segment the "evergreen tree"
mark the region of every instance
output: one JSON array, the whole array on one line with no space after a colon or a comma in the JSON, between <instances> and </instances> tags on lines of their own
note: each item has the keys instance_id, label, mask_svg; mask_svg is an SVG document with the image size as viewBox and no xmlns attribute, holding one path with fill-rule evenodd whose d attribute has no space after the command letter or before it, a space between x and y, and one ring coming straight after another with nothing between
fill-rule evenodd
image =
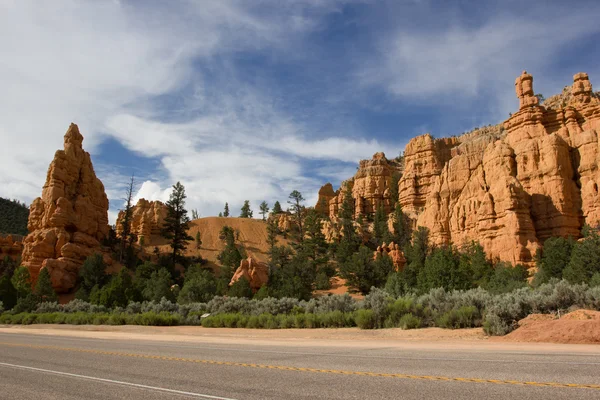
<instances>
[{"instance_id":1,"label":"evergreen tree","mask_svg":"<svg viewBox=\"0 0 600 400\"><path fill-rule=\"evenodd\" d=\"M11 279L13 285L17 291L18 298L24 298L28 296L32 292L31 283L31 277L28 268L21 266L15 270Z\"/></svg>"},{"instance_id":2,"label":"evergreen tree","mask_svg":"<svg viewBox=\"0 0 600 400\"><path fill-rule=\"evenodd\" d=\"M228 292L227 291L228 296L233 297L248 298L248 299L252 298L253 294L249 281L244 277L242 277L239 279L230 286Z\"/></svg>"},{"instance_id":3,"label":"evergreen tree","mask_svg":"<svg viewBox=\"0 0 600 400\"><path fill-rule=\"evenodd\" d=\"M119 262L129 265L132 257L127 257L132 250L133 244L135 241L135 235L131 231L131 221L133 213L133 208L132 199L133 199L135 183L134 176L132 175L126 190L125 204L125 208L123 211L123 216L121 220L121 238L119 258Z\"/></svg>"},{"instance_id":4,"label":"evergreen tree","mask_svg":"<svg viewBox=\"0 0 600 400\"><path fill-rule=\"evenodd\" d=\"M81 286L89 293L94 286L101 288L112 278L106 272L106 265L101 254L96 253L86 258L79 272L79 276L81 281Z\"/></svg>"},{"instance_id":5,"label":"evergreen tree","mask_svg":"<svg viewBox=\"0 0 600 400\"><path fill-rule=\"evenodd\" d=\"M240 218L252 218L253 216L253 212L250 208L249 200L245 200L243 205L241 208Z\"/></svg>"},{"instance_id":6,"label":"evergreen tree","mask_svg":"<svg viewBox=\"0 0 600 400\"><path fill-rule=\"evenodd\" d=\"M402 208L400 202L396 202L394 209L393 218L393 227L395 233L391 234L392 241L400 246L400 248L404 248L410 241L412 232L411 233L410 222L407 216L403 213Z\"/></svg>"},{"instance_id":7,"label":"evergreen tree","mask_svg":"<svg viewBox=\"0 0 600 400\"><path fill-rule=\"evenodd\" d=\"M172 284L171 275L166 268L162 268L152 273L150 279L148 279L142 293L145 300L159 302L163 297L170 301L175 301L175 297L171 289Z\"/></svg>"},{"instance_id":8,"label":"evergreen tree","mask_svg":"<svg viewBox=\"0 0 600 400\"><path fill-rule=\"evenodd\" d=\"M413 232L412 242L409 242L404 248L404 254L407 261L403 273L403 278L407 288L411 289L417 287L417 276L420 270L424 268L426 259L429 252L429 238L428 240L429 231L427 228L419 226L416 231Z\"/></svg>"},{"instance_id":9,"label":"evergreen tree","mask_svg":"<svg viewBox=\"0 0 600 400\"><path fill-rule=\"evenodd\" d=\"M499 294L512 292L513 290L527 286L528 270L521 265L512 266L510 263L498 263L495 267L492 275L487 283L482 287L493 294Z\"/></svg>"},{"instance_id":10,"label":"evergreen tree","mask_svg":"<svg viewBox=\"0 0 600 400\"><path fill-rule=\"evenodd\" d=\"M305 200L300 192L295 190L290 193L288 202L291 206L292 213L295 218L299 233L298 240L300 243L304 240L304 236L302 216L303 211L304 207L302 204L304 200Z\"/></svg>"},{"instance_id":11,"label":"evergreen tree","mask_svg":"<svg viewBox=\"0 0 600 400\"><path fill-rule=\"evenodd\" d=\"M292 251L289 247L282 246L275 249L274 253L272 257L271 274L269 278L269 294L276 298L289 297L304 300L310 300L314 286L316 275L316 267L302 252L291 257Z\"/></svg>"},{"instance_id":12,"label":"evergreen tree","mask_svg":"<svg viewBox=\"0 0 600 400\"><path fill-rule=\"evenodd\" d=\"M17 304L18 298L18 294L17 290L13 285L9 276L3 275L5 276L0 276L0 302L6 310L10 310ZM0 310L1 315L2 310Z\"/></svg>"},{"instance_id":13,"label":"evergreen tree","mask_svg":"<svg viewBox=\"0 0 600 400\"><path fill-rule=\"evenodd\" d=\"M178 299L178 304L185 304L210 301L216 294L217 286L216 280L214 274L210 271L198 265L191 265L186 272L185 282L179 294Z\"/></svg>"},{"instance_id":14,"label":"evergreen tree","mask_svg":"<svg viewBox=\"0 0 600 400\"><path fill-rule=\"evenodd\" d=\"M192 219L194 220L199 219L199 214L197 210L198 209L194 209L191 211L192 215Z\"/></svg>"},{"instance_id":15,"label":"evergreen tree","mask_svg":"<svg viewBox=\"0 0 600 400\"><path fill-rule=\"evenodd\" d=\"M567 238L557 237L553 237L545 240L543 249L536 256L536 265L538 269L534 279L536 285L547 282L552 278L562 279L564 270L570 262L572 251L575 245L575 240L571 237Z\"/></svg>"},{"instance_id":16,"label":"evergreen tree","mask_svg":"<svg viewBox=\"0 0 600 400\"><path fill-rule=\"evenodd\" d=\"M27 227L29 214L29 209L25 204L20 202L17 200L11 200L0 198L0 234L6 234L27 235L28 231Z\"/></svg>"},{"instance_id":17,"label":"evergreen tree","mask_svg":"<svg viewBox=\"0 0 600 400\"><path fill-rule=\"evenodd\" d=\"M262 220L264 221L266 220L266 216L269 212L269 207L267 202L266 201L262 201L262 202L260 205L260 213L262 216Z\"/></svg>"},{"instance_id":18,"label":"evergreen tree","mask_svg":"<svg viewBox=\"0 0 600 400\"><path fill-rule=\"evenodd\" d=\"M379 203L376 210L374 217L373 226L373 235L372 239L375 246L380 246L383 242L388 240L391 236L388 228L387 219L387 215L384 210L383 205Z\"/></svg>"},{"instance_id":19,"label":"evergreen tree","mask_svg":"<svg viewBox=\"0 0 600 400\"><path fill-rule=\"evenodd\" d=\"M465 275L469 276L473 284L473 287L479 286L484 287L489 281L494 272L493 266L488 260L482 246L477 242L473 241L462 249L460 256L459 268Z\"/></svg>"},{"instance_id":20,"label":"evergreen tree","mask_svg":"<svg viewBox=\"0 0 600 400\"><path fill-rule=\"evenodd\" d=\"M101 288L102 289L93 290L90 296L90 302L94 304L102 305L109 308L120 307L126 307L129 302L132 301L138 300L138 297L135 291L130 273L126 268L122 268L118 274L113 276L108 284Z\"/></svg>"},{"instance_id":21,"label":"evergreen tree","mask_svg":"<svg viewBox=\"0 0 600 400\"><path fill-rule=\"evenodd\" d=\"M201 236L200 231L197 231L195 237L196 249L200 249L200 248L202 244Z\"/></svg>"},{"instance_id":22,"label":"evergreen tree","mask_svg":"<svg viewBox=\"0 0 600 400\"><path fill-rule=\"evenodd\" d=\"M218 217L223 217L223 213L221 212L219 212Z\"/></svg>"},{"instance_id":23,"label":"evergreen tree","mask_svg":"<svg viewBox=\"0 0 600 400\"><path fill-rule=\"evenodd\" d=\"M392 178L390 186L390 193L391 205L392 209L394 209L399 200L399 186L398 186L400 178L401 178L402 174L398 172L394 172L392 175Z\"/></svg>"},{"instance_id":24,"label":"evergreen tree","mask_svg":"<svg viewBox=\"0 0 600 400\"><path fill-rule=\"evenodd\" d=\"M41 268L33 293L36 295L41 302L54 302L59 300L54 289L51 282L51 278L47 268Z\"/></svg>"},{"instance_id":25,"label":"evergreen tree","mask_svg":"<svg viewBox=\"0 0 600 400\"><path fill-rule=\"evenodd\" d=\"M229 217L230 213L229 210L229 206L227 202L225 204L223 215L223 217Z\"/></svg>"},{"instance_id":26,"label":"evergreen tree","mask_svg":"<svg viewBox=\"0 0 600 400\"><path fill-rule=\"evenodd\" d=\"M321 266L325 265L329 262L328 247L325 236L322 232L321 217L317 211L313 208L310 208L306 213L304 224L305 230L305 237L302 243L301 249L312 262L316 265L317 269Z\"/></svg>"},{"instance_id":27,"label":"evergreen tree","mask_svg":"<svg viewBox=\"0 0 600 400\"><path fill-rule=\"evenodd\" d=\"M336 259L339 265L343 265L358 250L361 240L356 233L353 220L354 210L354 204L351 192L348 187L344 192L344 196L342 204L340 208L339 217L341 221L341 234L342 236L337 247L336 255Z\"/></svg>"},{"instance_id":28,"label":"evergreen tree","mask_svg":"<svg viewBox=\"0 0 600 400\"><path fill-rule=\"evenodd\" d=\"M277 243L277 236L279 232L277 224L275 218L271 218L267 223L267 241L269 245L269 254L272 252Z\"/></svg>"},{"instance_id":29,"label":"evergreen tree","mask_svg":"<svg viewBox=\"0 0 600 400\"><path fill-rule=\"evenodd\" d=\"M573 246L570 259L568 265L563 271L563 278L572 283L586 283L590 281L595 274L600 272L600 236L597 232L593 231L587 227L584 231L584 237L583 241L577 242Z\"/></svg>"},{"instance_id":30,"label":"evergreen tree","mask_svg":"<svg viewBox=\"0 0 600 400\"><path fill-rule=\"evenodd\" d=\"M185 205L186 194L184 186L179 181L173 186L173 190L166 204L167 210L167 214L164 221L162 231L162 236L169 240L172 251L171 256L173 264L177 263L181 259L183 252L187 246L187 242L194 239L186 233L189 228L189 219Z\"/></svg>"},{"instance_id":31,"label":"evergreen tree","mask_svg":"<svg viewBox=\"0 0 600 400\"><path fill-rule=\"evenodd\" d=\"M279 214L283 212L283 211L279 202L280 201L276 201L274 204L272 212L274 214Z\"/></svg>"},{"instance_id":32,"label":"evergreen tree","mask_svg":"<svg viewBox=\"0 0 600 400\"><path fill-rule=\"evenodd\" d=\"M426 258L424 265L418 272L418 288L421 293L425 293L432 289L441 287L447 290L464 290L472 288L472 281L471 276L466 273L468 272L460 269L460 257L453 245L443 247L434 249Z\"/></svg>"}]
</instances>

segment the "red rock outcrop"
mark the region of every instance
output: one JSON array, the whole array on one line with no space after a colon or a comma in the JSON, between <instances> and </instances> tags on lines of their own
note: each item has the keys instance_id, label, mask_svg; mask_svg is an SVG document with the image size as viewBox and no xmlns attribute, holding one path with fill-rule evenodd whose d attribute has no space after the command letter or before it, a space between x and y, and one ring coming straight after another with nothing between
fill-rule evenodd
<instances>
[{"instance_id":1,"label":"red rock outcrop","mask_svg":"<svg viewBox=\"0 0 600 400\"><path fill-rule=\"evenodd\" d=\"M391 206L390 189L392 182L392 177L394 173L401 173L402 167L400 163L388 160L382 151L373 155L372 160L361 160L359 164L359 168L354 177L352 190L352 194L355 204L355 216L373 214L381 204L387 214L391 211Z\"/></svg>"},{"instance_id":2,"label":"red rock outcrop","mask_svg":"<svg viewBox=\"0 0 600 400\"><path fill-rule=\"evenodd\" d=\"M132 209L130 225L130 232L137 236L138 243L142 242L146 245L152 244L152 237L157 236L161 234L161 229L167 214L167 208L165 204L159 201L149 201L141 198ZM124 211L120 211L116 223L116 230L117 236L121 237L123 226Z\"/></svg>"},{"instance_id":3,"label":"red rock outcrop","mask_svg":"<svg viewBox=\"0 0 600 400\"><path fill-rule=\"evenodd\" d=\"M372 160L361 160L359 166L358 170L353 178L342 183L341 187L337 192L333 192L333 188L328 184L331 189L327 188L327 194L329 198L329 216L334 217L338 215L346 190L351 192L355 217L362 215L371 215L376 211L379 205L383 207L386 213L391 212L391 197L390 190L394 174L401 174L403 169L403 163L400 159L392 160L388 160L382 151L373 155ZM319 201L321 201L321 190L319 193Z\"/></svg>"},{"instance_id":4,"label":"red rock outcrop","mask_svg":"<svg viewBox=\"0 0 600 400\"><path fill-rule=\"evenodd\" d=\"M388 244L384 243L380 246L379 245L374 253L374 259L376 259L380 254L391 258L397 271L402 271L406 263L406 260L403 253L398 244L392 242Z\"/></svg>"},{"instance_id":5,"label":"red rock outcrop","mask_svg":"<svg viewBox=\"0 0 600 400\"><path fill-rule=\"evenodd\" d=\"M102 182L96 177L89 154L82 149L83 137L75 124L71 124L64 137L64 150L57 151L49 167L41 197L35 199L31 204L28 225L30 233L24 240L24 247L22 255L22 264L28 268L33 279L37 279L40 269L47 268L50 274L54 288L60 293L68 291L74 287L80 266L89 255L101 251L101 241L107 237L109 231L108 220L108 200Z\"/></svg>"},{"instance_id":6,"label":"red rock outcrop","mask_svg":"<svg viewBox=\"0 0 600 400\"><path fill-rule=\"evenodd\" d=\"M315 206L315 210L320 213L324 215L329 215L329 204L332 199L336 197L336 194L331 183L328 183L321 187L318 193L318 198L317 203Z\"/></svg>"},{"instance_id":7,"label":"red rock outcrop","mask_svg":"<svg viewBox=\"0 0 600 400\"><path fill-rule=\"evenodd\" d=\"M460 244L474 240L479 241L491 258L532 265L536 250L551 236L579 236L583 225L600 226L600 173L598 169L600 158L600 100L593 90L587 73L575 74L573 85L565 89L562 94L549 98L547 107L541 104L533 89L533 76L525 72L514 82L520 109L501 125L482 128L461 136L444 139L435 139L428 134L414 138L408 144L404 153L404 170L398 185L399 201L405 212L416 224L429 228L432 244ZM339 190L337 198L330 202L330 215L338 208L342 194ZM358 194L355 177L349 187Z\"/></svg>"},{"instance_id":8,"label":"red rock outcrop","mask_svg":"<svg viewBox=\"0 0 600 400\"><path fill-rule=\"evenodd\" d=\"M0 260L5 259L3 258L8 257L12 259L16 259L20 257L23 249L23 242L22 237L19 237L11 235L4 236L0 236Z\"/></svg>"},{"instance_id":9,"label":"red rock outcrop","mask_svg":"<svg viewBox=\"0 0 600 400\"><path fill-rule=\"evenodd\" d=\"M235 272L230 282L229 286L233 285L236 282L243 277L248 280L253 291L257 291L261 287L268 283L269 273L269 266L265 263L259 262L250 257L249 258L242 260L239 267Z\"/></svg>"}]
</instances>

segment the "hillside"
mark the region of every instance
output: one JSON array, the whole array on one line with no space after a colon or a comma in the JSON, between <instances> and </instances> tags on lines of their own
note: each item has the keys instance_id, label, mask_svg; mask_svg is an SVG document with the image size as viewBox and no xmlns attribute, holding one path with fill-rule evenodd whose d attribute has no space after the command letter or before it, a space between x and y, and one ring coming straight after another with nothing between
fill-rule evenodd
<instances>
[{"instance_id":1,"label":"hillside","mask_svg":"<svg viewBox=\"0 0 600 400\"><path fill-rule=\"evenodd\" d=\"M200 232L201 236L202 245L200 249L196 249L195 241L191 241L186 252L186 256L200 256L206 260L215 267L217 264L217 256L225 247L223 242L219 237L219 233L224 226L229 226L239 233L239 238L237 242L244 248L248 256L263 262L269 261L267 253L268 249L266 223L261 220L245 218L225 217L206 217L191 221L188 233L195 238L197 232ZM168 245L164 239L153 235L151 239L151 245L145 246L147 252L152 252L155 245L162 251L168 252ZM279 236L278 238L279 244L287 244L286 240Z\"/></svg>"},{"instance_id":2,"label":"hillside","mask_svg":"<svg viewBox=\"0 0 600 400\"><path fill-rule=\"evenodd\" d=\"M28 207L17 201L0 198L0 234L10 234L25 235L28 233L27 226L29 211Z\"/></svg>"}]
</instances>

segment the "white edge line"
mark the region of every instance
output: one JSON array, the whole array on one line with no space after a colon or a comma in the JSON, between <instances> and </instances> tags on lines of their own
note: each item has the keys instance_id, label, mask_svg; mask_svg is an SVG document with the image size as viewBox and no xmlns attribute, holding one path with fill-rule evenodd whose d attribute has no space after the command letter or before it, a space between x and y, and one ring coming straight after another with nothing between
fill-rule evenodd
<instances>
[{"instance_id":1,"label":"white edge line","mask_svg":"<svg viewBox=\"0 0 600 400\"><path fill-rule=\"evenodd\" d=\"M83 379L102 382L134 387L143 389L147 389L156 391L176 394L207 399L226 400L234 400L236 399L208 395L165 388L151 386L108 379L82 375L58 371L49 370L45 369L26 366L12 364L0 362L0 366L10 367L11 368L28 370L58 375L66 376Z\"/></svg>"}]
</instances>

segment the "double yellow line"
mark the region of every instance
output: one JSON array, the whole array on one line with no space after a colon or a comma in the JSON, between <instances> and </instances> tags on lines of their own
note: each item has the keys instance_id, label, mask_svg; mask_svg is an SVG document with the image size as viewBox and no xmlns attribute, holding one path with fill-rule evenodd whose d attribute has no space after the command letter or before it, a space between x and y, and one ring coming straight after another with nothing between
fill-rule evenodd
<instances>
[{"instance_id":1,"label":"double yellow line","mask_svg":"<svg viewBox=\"0 0 600 400\"><path fill-rule=\"evenodd\" d=\"M317 373L348 375L376 377L421 380L482 383L544 387L565 388L576 388L600 390L600 385L588 384L525 381L471 378L403 374L387 373L311 368L261 364L210 360L194 359L164 356L98 350L41 345L21 344L4 342L0 342L3 346L65 351L83 353L158 360L205 364L280 370Z\"/></svg>"}]
</instances>

